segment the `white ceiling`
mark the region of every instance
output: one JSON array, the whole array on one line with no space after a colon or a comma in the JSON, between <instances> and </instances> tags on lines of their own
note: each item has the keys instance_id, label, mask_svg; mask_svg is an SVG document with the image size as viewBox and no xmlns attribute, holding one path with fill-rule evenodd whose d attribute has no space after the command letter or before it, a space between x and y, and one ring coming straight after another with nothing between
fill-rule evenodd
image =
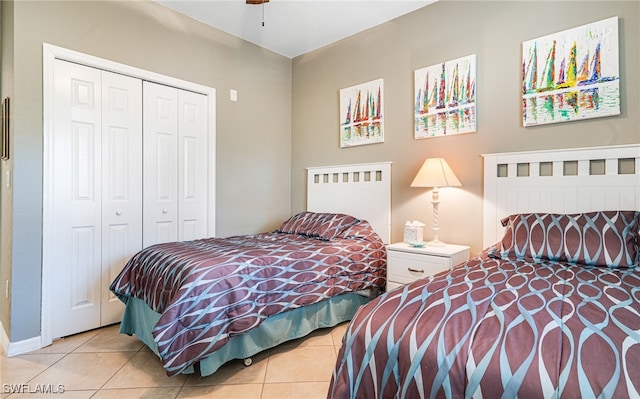
<instances>
[{"instance_id":1,"label":"white ceiling","mask_svg":"<svg viewBox=\"0 0 640 399\"><path fill-rule=\"evenodd\" d=\"M231 34L290 58L306 53L423 7L438 0L271 0L263 5L247 5L244 0L155 0L160 4Z\"/></svg>"}]
</instances>

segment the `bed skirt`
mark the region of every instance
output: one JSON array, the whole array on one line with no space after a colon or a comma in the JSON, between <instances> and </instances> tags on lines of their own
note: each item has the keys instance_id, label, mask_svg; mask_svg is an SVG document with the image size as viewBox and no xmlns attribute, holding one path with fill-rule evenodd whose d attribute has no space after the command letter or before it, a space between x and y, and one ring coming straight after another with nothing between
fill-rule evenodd
<instances>
[{"instance_id":1,"label":"bed skirt","mask_svg":"<svg viewBox=\"0 0 640 399\"><path fill-rule=\"evenodd\" d=\"M351 320L358 307L370 301L372 299L356 293L346 293L321 302L302 307L272 316L263 321L257 328L246 333L230 338L227 344L211 355L199 361L199 371L201 376L207 376L212 374L225 363L234 359L244 359L249 358L266 349L274 347L284 342L303 337L320 328L332 327L345 321ZM143 300L131 297L127 301L120 328L121 333L129 335L135 335L155 353L159 353L151 332L160 317L158 313L154 312ZM184 374L190 374L195 372L194 367L189 367Z\"/></svg>"}]
</instances>

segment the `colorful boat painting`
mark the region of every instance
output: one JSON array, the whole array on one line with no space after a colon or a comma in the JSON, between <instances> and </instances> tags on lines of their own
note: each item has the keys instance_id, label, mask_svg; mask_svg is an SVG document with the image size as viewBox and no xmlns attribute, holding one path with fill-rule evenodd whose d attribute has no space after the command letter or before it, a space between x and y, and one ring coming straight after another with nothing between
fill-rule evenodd
<instances>
[{"instance_id":1,"label":"colorful boat painting","mask_svg":"<svg viewBox=\"0 0 640 399\"><path fill-rule=\"evenodd\" d=\"M618 30L618 16L524 42L522 46L522 117L524 126L528 126L609 116L620 114L620 90Z\"/></svg>"},{"instance_id":2,"label":"colorful boat painting","mask_svg":"<svg viewBox=\"0 0 640 399\"><path fill-rule=\"evenodd\" d=\"M348 147L366 144L379 143L384 141L383 99L384 95L383 78L340 90L340 113L341 117L340 128L340 147Z\"/></svg>"},{"instance_id":3,"label":"colorful boat painting","mask_svg":"<svg viewBox=\"0 0 640 399\"><path fill-rule=\"evenodd\" d=\"M476 132L476 55L472 55L419 69L414 71L414 137L418 139L472 132Z\"/></svg>"}]
</instances>

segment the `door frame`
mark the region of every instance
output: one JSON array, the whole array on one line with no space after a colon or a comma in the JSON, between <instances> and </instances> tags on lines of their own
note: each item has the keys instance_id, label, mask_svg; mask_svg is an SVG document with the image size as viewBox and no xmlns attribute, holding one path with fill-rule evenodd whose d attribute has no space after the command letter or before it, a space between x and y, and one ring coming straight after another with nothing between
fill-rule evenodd
<instances>
[{"instance_id":1,"label":"door frame","mask_svg":"<svg viewBox=\"0 0 640 399\"><path fill-rule=\"evenodd\" d=\"M52 322L51 303L51 297L56 294L56 287L52 286L51 277L55 271L51 259L52 248L55 231L51 218L53 211L52 207L53 189L53 148L51 140L54 130L53 110L54 96L54 63L56 59L72 62L169 86L184 90L195 92L207 96L208 130L208 186L207 235L211 237L215 236L215 198L216 176L215 172L216 158L216 89L195 83L178 79L60 47L43 42L43 222L42 245L42 280L41 303L41 324L40 347L44 347L52 344L51 327Z\"/></svg>"}]
</instances>

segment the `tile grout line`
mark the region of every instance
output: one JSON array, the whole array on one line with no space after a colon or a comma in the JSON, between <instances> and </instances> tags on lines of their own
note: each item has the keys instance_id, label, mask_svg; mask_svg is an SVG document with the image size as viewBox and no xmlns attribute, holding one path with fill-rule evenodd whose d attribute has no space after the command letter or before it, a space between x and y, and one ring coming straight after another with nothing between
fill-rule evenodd
<instances>
[{"instance_id":1,"label":"tile grout line","mask_svg":"<svg viewBox=\"0 0 640 399\"><path fill-rule=\"evenodd\" d=\"M265 368L264 374L262 378L262 380L260 392L260 399L263 399L263 397L265 393L265 388L268 370L269 370L269 363L273 354L273 348L269 348L271 349L268 349L268 353L266 361L267 362Z\"/></svg>"}]
</instances>

